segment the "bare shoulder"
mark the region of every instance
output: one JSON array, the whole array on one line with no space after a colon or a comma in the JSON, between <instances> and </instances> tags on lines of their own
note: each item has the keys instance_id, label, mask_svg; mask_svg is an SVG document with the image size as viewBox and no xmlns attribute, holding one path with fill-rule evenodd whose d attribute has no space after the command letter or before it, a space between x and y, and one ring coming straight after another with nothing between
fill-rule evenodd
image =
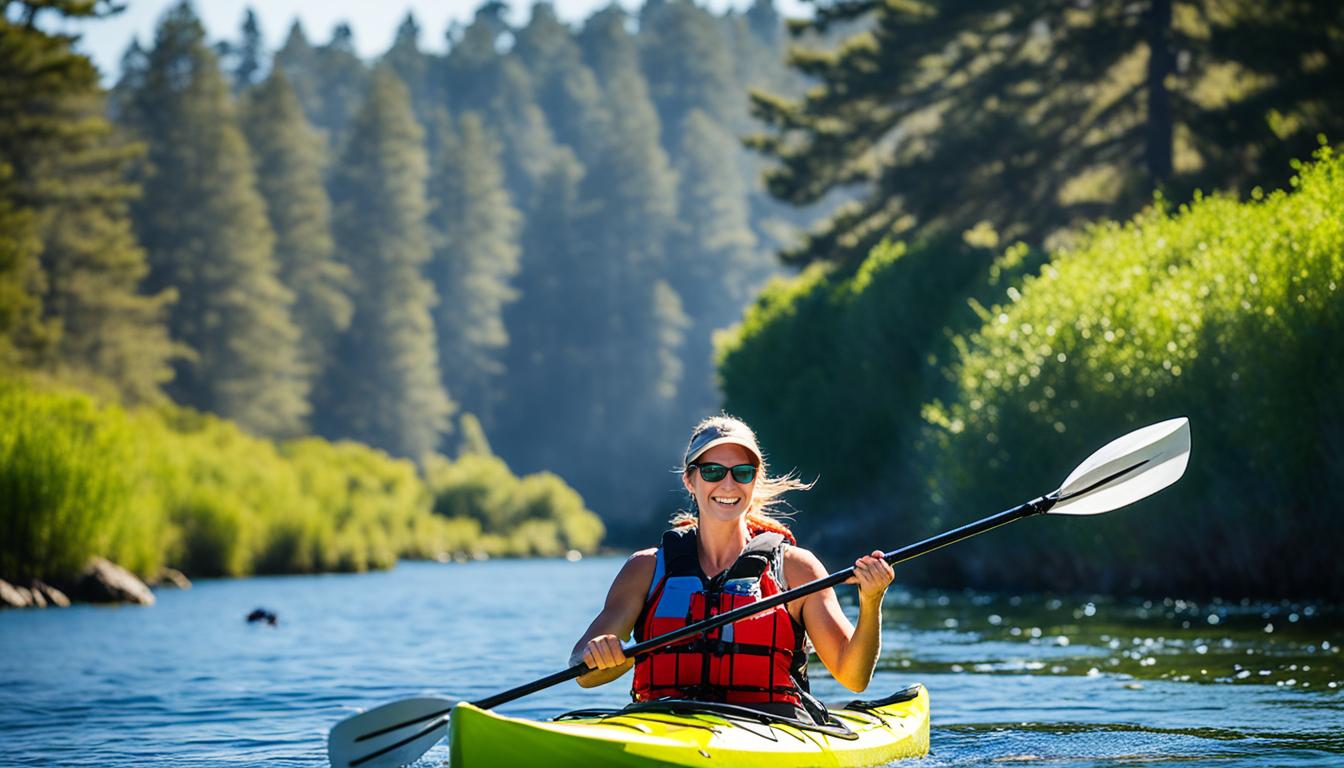
<instances>
[{"instance_id":1,"label":"bare shoulder","mask_svg":"<svg viewBox=\"0 0 1344 768\"><path fill-rule=\"evenodd\" d=\"M784 560L785 575L790 586L798 586L807 582L827 576L828 572L817 556L808 549L792 546L785 549Z\"/></svg>"},{"instance_id":2,"label":"bare shoulder","mask_svg":"<svg viewBox=\"0 0 1344 768\"><path fill-rule=\"evenodd\" d=\"M612 587L612 592L619 592L630 591L636 593L645 593L651 585L653 576L656 567L657 551L656 547L637 551L629 556L616 577Z\"/></svg>"},{"instance_id":3,"label":"bare shoulder","mask_svg":"<svg viewBox=\"0 0 1344 768\"><path fill-rule=\"evenodd\" d=\"M634 552L628 558L622 569L622 573L628 572L639 573L646 573L651 576L656 566L658 548L649 548Z\"/></svg>"}]
</instances>

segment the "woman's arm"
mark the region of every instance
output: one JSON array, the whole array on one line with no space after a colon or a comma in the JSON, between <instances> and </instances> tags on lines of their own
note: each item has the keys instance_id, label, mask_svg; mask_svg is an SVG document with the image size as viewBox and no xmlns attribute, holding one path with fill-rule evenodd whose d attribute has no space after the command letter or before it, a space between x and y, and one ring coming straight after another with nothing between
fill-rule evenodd
<instances>
[{"instance_id":1,"label":"woman's arm","mask_svg":"<svg viewBox=\"0 0 1344 768\"><path fill-rule=\"evenodd\" d=\"M634 660L625 658L621 641L629 638L645 602L651 584L656 562L656 549L647 549L632 554L612 583L603 608L580 638L570 657L570 664L586 663L593 670L576 678L579 685L586 688L602 685L621 676L633 666Z\"/></svg>"},{"instance_id":2,"label":"woman's arm","mask_svg":"<svg viewBox=\"0 0 1344 768\"><path fill-rule=\"evenodd\" d=\"M833 588L804 597L800 612L804 625L818 656L836 680L853 692L865 690L873 673L880 649L881 601L894 576L892 568L883 559L880 550L855 562L855 577L847 583L857 583L859 587L859 615L857 627L852 625L841 609ZM787 550L785 562L785 575L790 585L797 586L827 576L827 571L814 554L807 550L794 547Z\"/></svg>"}]
</instances>

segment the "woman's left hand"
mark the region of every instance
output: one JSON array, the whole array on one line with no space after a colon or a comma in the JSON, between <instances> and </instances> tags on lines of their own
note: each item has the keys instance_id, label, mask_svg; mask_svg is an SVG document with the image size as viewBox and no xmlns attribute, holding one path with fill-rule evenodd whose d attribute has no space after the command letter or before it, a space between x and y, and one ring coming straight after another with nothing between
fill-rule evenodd
<instances>
[{"instance_id":1,"label":"woman's left hand","mask_svg":"<svg viewBox=\"0 0 1344 768\"><path fill-rule=\"evenodd\" d=\"M846 583L857 583L859 590L859 597L861 602L880 602L886 590L894 579L894 570L883 558L883 552L876 550L871 555L860 558L855 562L854 571L855 575L849 579Z\"/></svg>"}]
</instances>

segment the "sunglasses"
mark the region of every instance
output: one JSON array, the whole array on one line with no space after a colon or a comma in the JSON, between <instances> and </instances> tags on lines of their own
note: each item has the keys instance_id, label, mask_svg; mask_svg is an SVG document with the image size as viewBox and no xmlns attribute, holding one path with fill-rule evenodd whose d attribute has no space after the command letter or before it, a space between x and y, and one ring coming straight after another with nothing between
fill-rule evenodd
<instances>
[{"instance_id":1,"label":"sunglasses","mask_svg":"<svg viewBox=\"0 0 1344 768\"><path fill-rule=\"evenodd\" d=\"M743 464L734 466L730 468L717 463L690 464L691 469L698 469L702 479L707 482L718 482L722 480L731 472L735 482L744 485L753 482L758 468L751 464Z\"/></svg>"}]
</instances>

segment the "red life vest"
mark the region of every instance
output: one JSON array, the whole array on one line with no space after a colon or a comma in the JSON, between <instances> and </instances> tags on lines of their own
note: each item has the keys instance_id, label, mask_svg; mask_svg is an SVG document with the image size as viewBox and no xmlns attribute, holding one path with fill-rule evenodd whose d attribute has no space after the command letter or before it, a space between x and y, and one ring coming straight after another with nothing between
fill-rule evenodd
<instances>
[{"instance_id":1,"label":"red life vest","mask_svg":"<svg viewBox=\"0 0 1344 768\"><path fill-rule=\"evenodd\" d=\"M807 689L805 635L802 625L794 620L784 604L715 630L652 652L636 661L631 693L636 702L668 697L739 704L782 702L800 706ZM636 641L643 641L781 592L784 536L770 531L753 536L734 565L712 580L700 568L695 528L680 528L664 532L649 596L633 630Z\"/></svg>"}]
</instances>

